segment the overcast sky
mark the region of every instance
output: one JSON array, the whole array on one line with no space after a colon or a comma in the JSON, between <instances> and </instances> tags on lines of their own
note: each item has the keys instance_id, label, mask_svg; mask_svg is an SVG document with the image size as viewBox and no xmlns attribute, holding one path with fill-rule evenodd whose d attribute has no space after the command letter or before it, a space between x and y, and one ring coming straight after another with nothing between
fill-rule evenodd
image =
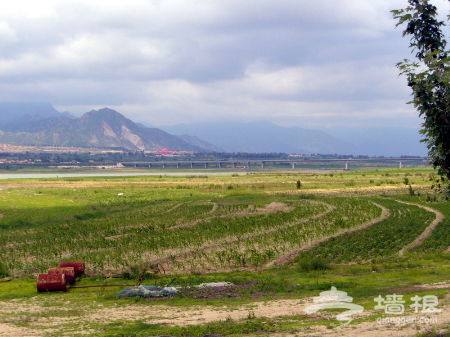
<instances>
[{"instance_id":1,"label":"overcast sky","mask_svg":"<svg viewBox=\"0 0 450 337\"><path fill-rule=\"evenodd\" d=\"M402 28L396 28L389 10L407 7L407 0L120 0L57 0L51 1L29 0L16 0L0 3L0 101L50 102L60 111L68 111L78 116L87 111L105 107L113 108L131 119L156 125L231 120L244 121L267 120L280 125L294 125L307 127L328 126L419 126L420 121L412 107L405 104L410 94L404 78L399 77L394 63L412 56L408 48L409 41L402 37ZM432 0L443 15L448 13L449 6L446 0Z\"/></svg>"}]
</instances>

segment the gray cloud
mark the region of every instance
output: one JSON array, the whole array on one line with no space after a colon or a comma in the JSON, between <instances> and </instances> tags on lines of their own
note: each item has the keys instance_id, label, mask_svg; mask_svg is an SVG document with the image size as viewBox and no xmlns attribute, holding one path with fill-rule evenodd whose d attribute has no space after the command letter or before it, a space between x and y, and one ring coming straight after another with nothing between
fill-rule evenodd
<instances>
[{"instance_id":1,"label":"gray cloud","mask_svg":"<svg viewBox=\"0 0 450 337\"><path fill-rule=\"evenodd\" d=\"M11 4L0 4L0 95L6 100L45 101L53 103L58 109L80 114L91 109L106 106L116 109L130 118L158 125L209 120L251 120L266 119L287 125L351 123L409 124L416 127L418 121L412 108L405 105L409 95L404 79L398 77L395 63L410 55L407 40L401 37L401 28L395 30L390 10L407 6L406 0L306 0L302 1L280 0L204 0L192 1L170 0L149 1L141 0L120 1L54 0L34 1L18 0ZM435 1L443 16L450 7L445 0Z\"/></svg>"}]
</instances>

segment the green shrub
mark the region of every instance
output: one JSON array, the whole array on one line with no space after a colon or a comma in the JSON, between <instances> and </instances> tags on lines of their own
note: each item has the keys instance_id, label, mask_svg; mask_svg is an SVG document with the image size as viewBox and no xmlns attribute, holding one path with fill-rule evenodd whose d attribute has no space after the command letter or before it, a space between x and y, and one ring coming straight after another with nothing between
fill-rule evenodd
<instances>
[{"instance_id":1,"label":"green shrub","mask_svg":"<svg viewBox=\"0 0 450 337\"><path fill-rule=\"evenodd\" d=\"M297 196L299 197L297 198L302 199L307 199L312 200L310 199L314 200L317 199L317 196L313 194L301 194Z\"/></svg>"},{"instance_id":2,"label":"green shrub","mask_svg":"<svg viewBox=\"0 0 450 337\"><path fill-rule=\"evenodd\" d=\"M311 260L307 259L300 261L299 267L302 272L307 272L315 270L326 270L330 269L330 266L328 262L322 259L318 258L315 258Z\"/></svg>"},{"instance_id":3,"label":"green shrub","mask_svg":"<svg viewBox=\"0 0 450 337\"><path fill-rule=\"evenodd\" d=\"M10 276L9 272L6 266L0 261L0 277L6 277Z\"/></svg>"},{"instance_id":4,"label":"green shrub","mask_svg":"<svg viewBox=\"0 0 450 337\"><path fill-rule=\"evenodd\" d=\"M355 186L355 182L353 179L349 181L344 184L346 186Z\"/></svg>"}]
</instances>

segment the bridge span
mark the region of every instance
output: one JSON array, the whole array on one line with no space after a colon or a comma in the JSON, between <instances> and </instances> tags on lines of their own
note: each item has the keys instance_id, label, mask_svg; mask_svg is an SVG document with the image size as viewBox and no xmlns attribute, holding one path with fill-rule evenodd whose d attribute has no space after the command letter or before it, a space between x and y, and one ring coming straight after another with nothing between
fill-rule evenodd
<instances>
[{"instance_id":1,"label":"bridge span","mask_svg":"<svg viewBox=\"0 0 450 337\"><path fill-rule=\"evenodd\" d=\"M293 169L296 169L297 167L314 163L342 163L342 169L349 170L349 166L352 164L394 162L398 163L398 167L402 169L404 162L421 162L425 164L429 163L429 158L400 157L402 158L382 158L350 159L310 159L310 158L299 160L226 160L204 161L176 161L132 162L122 162L117 164L127 167L169 168L188 168L192 169L197 168L245 168L258 167L265 170L269 165L282 165L289 166Z\"/></svg>"}]
</instances>

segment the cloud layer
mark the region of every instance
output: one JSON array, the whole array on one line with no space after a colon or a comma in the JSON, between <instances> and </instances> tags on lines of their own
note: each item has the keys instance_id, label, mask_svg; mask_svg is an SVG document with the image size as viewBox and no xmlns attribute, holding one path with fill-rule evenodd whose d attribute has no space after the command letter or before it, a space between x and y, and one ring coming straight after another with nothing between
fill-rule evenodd
<instances>
[{"instance_id":1,"label":"cloud layer","mask_svg":"<svg viewBox=\"0 0 450 337\"><path fill-rule=\"evenodd\" d=\"M88 1L84 0L16 0L13 4L0 4L0 93L2 100L50 102L58 108L78 115L91 109L108 106L133 119L157 125L219 120L239 120L248 121L265 119L283 125L316 126L380 124L417 126L419 122L413 109L404 103L410 98L404 79L399 77L395 62L410 56L407 39L401 38L402 32L391 18L390 10L406 7L407 0L300 0L197 0L193 1L171 0ZM450 7L444 0L433 1L445 15Z\"/></svg>"}]
</instances>

